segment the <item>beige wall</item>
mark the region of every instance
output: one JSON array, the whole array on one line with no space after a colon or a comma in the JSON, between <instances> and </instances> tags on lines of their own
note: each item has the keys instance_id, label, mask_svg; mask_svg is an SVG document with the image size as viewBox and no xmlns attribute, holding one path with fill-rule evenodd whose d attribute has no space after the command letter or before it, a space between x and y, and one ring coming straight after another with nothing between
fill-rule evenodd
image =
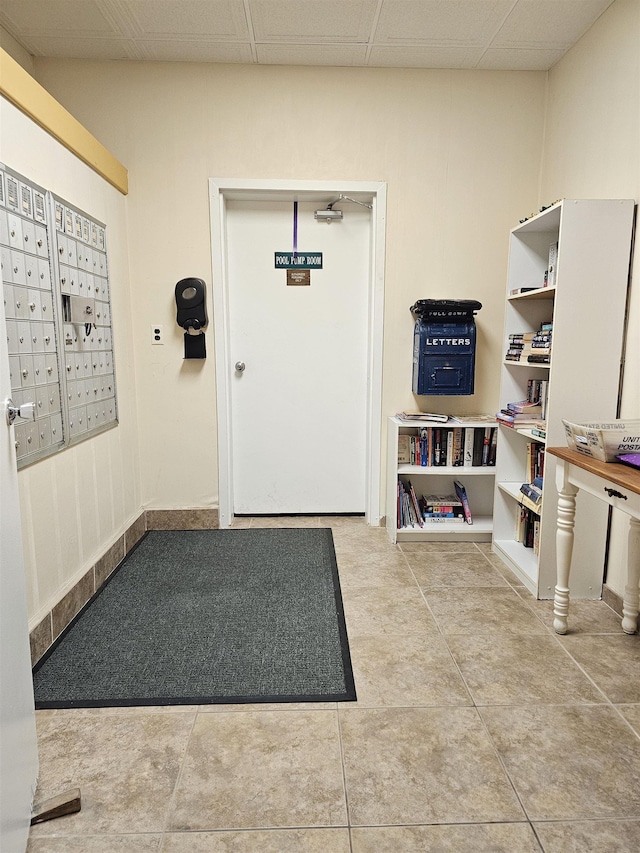
<instances>
[{"instance_id":1,"label":"beige wall","mask_svg":"<svg viewBox=\"0 0 640 853\"><path fill-rule=\"evenodd\" d=\"M116 428L21 470L19 478L30 626L34 627L51 608L97 560L139 515L141 505L138 454L138 434L134 380L125 198L7 101L0 99L0 124L2 128L0 159L38 184L56 193L108 225L107 231L120 425Z\"/></svg>"},{"instance_id":2,"label":"beige wall","mask_svg":"<svg viewBox=\"0 0 640 853\"><path fill-rule=\"evenodd\" d=\"M207 179L211 177L387 181L388 191L383 411L386 415L417 404L411 393L412 319L408 308L418 297L478 298L484 306L478 317L477 393L473 398L425 399L423 405L466 412L493 411L498 399L508 229L536 206L545 104L545 74L525 73L276 67L36 60L37 79L128 167L130 179L128 205L132 299L136 337L137 390L141 435L143 505L156 508L217 505L217 480L214 361L182 364L182 336L174 321L173 286L186 275L201 276L211 285L211 268ZM164 323L168 335L165 347L150 346L150 323ZM210 333L208 353L214 353Z\"/></svg>"},{"instance_id":3,"label":"beige wall","mask_svg":"<svg viewBox=\"0 0 640 853\"><path fill-rule=\"evenodd\" d=\"M594 198L603 197L640 199L640 3L635 0L617 0L582 39L549 73L549 95L541 186L541 199L563 197ZM640 251L637 240L633 263L626 360L621 415L628 418L640 418ZM607 583L619 594L624 593L626 562L626 517L614 519ZM606 311L606 280L600 291L586 296L601 300ZM584 377L586 394L588 392L588 377Z\"/></svg>"}]
</instances>

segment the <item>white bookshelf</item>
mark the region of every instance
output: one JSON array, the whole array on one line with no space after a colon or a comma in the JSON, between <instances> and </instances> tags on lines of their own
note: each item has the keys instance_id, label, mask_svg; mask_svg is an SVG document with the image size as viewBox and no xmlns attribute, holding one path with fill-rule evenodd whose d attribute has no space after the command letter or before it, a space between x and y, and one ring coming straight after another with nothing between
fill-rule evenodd
<instances>
[{"instance_id":1,"label":"white bookshelf","mask_svg":"<svg viewBox=\"0 0 640 853\"><path fill-rule=\"evenodd\" d=\"M566 446L562 417L571 421L608 420L616 417L634 213L634 200L564 200L511 230L510 237L503 352L507 352L508 334L538 330L543 322L554 322L550 365L504 361L501 371L500 408L527 397L527 379L548 379L547 446ZM528 431L499 426L493 517L493 549L538 599L553 598L556 574L555 546L557 499L554 458L546 455L538 555L515 539L519 486L526 481L527 442L542 440ZM597 599L601 596L609 511L600 501L580 492L575 533L574 561L580 561L581 571L572 581L572 597ZM555 286L510 296L512 290L543 281L548 262L549 248L552 242L558 242Z\"/></svg>"},{"instance_id":2,"label":"white bookshelf","mask_svg":"<svg viewBox=\"0 0 640 853\"><path fill-rule=\"evenodd\" d=\"M459 424L452 422L441 424L402 420L392 416L388 421L387 444L387 491L386 526L391 542L450 541L468 541L491 542L495 466L425 466L398 464L398 439L401 434L416 434L424 426L452 428L456 426L482 428L496 425L479 422ZM473 524L461 523L425 523L425 527L405 527L397 529L397 485L399 477L410 480L418 495L434 493L447 494L454 493L453 479L461 481L466 489L472 513Z\"/></svg>"}]
</instances>

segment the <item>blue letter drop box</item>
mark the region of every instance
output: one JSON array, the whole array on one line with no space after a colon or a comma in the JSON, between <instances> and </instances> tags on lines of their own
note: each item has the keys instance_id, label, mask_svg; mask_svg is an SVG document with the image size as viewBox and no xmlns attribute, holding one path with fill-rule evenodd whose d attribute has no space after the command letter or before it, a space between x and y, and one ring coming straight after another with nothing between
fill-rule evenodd
<instances>
[{"instance_id":1,"label":"blue letter drop box","mask_svg":"<svg viewBox=\"0 0 640 853\"><path fill-rule=\"evenodd\" d=\"M461 301L447 300L421 300L411 308L416 317L414 334L413 371L413 393L417 395L472 395L474 391L476 330L473 311L482 307L480 303L468 300Z\"/></svg>"}]
</instances>

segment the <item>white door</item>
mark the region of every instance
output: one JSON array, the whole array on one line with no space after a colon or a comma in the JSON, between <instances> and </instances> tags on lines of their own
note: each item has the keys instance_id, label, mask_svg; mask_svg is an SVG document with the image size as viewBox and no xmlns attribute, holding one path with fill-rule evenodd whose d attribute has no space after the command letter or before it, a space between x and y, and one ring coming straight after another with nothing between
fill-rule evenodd
<instances>
[{"instance_id":1,"label":"white door","mask_svg":"<svg viewBox=\"0 0 640 853\"><path fill-rule=\"evenodd\" d=\"M10 395L9 361L6 340L4 307L0 299L0 850L21 853L26 849L33 795L35 791L38 767L33 691L31 673L17 474L13 429L7 425L5 401Z\"/></svg>"},{"instance_id":2,"label":"white door","mask_svg":"<svg viewBox=\"0 0 640 853\"><path fill-rule=\"evenodd\" d=\"M314 220L314 210L326 207L326 203L299 201L297 224L297 252L323 253L323 268L310 270L310 285L287 286L287 271L275 268L275 252L293 251L293 201L227 201L226 230L229 300L230 378L233 481L233 509L236 514L318 513L365 512L366 431L367 425L367 373L371 247L371 210L345 201L338 205L344 212L342 221L329 224ZM235 363L244 364L244 370L234 370Z\"/></svg>"}]
</instances>

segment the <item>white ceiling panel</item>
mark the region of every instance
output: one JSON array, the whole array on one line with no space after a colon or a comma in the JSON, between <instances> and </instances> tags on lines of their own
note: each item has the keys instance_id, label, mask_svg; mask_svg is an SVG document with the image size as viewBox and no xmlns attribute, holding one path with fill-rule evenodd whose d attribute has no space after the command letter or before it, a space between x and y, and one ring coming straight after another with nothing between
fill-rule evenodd
<instances>
[{"instance_id":1,"label":"white ceiling panel","mask_svg":"<svg viewBox=\"0 0 640 853\"><path fill-rule=\"evenodd\" d=\"M253 58L250 45L241 43L229 43L209 42L200 40L196 42L183 42L179 40L152 41L138 40L137 45L144 53L144 58L155 61L176 61L249 64L253 63Z\"/></svg>"},{"instance_id":2,"label":"white ceiling panel","mask_svg":"<svg viewBox=\"0 0 640 853\"><path fill-rule=\"evenodd\" d=\"M365 64L366 52L366 47L358 45L304 45L258 44L256 47L259 64L334 66L361 66Z\"/></svg>"},{"instance_id":3,"label":"white ceiling panel","mask_svg":"<svg viewBox=\"0 0 640 853\"><path fill-rule=\"evenodd\" d=\"M446 68L478 68L548 70L586 31L614 0L0 0L0 24L25 50L35 56L82 58L314 65Z\"/></svg>"},{"instance_id":4,"label":"white ceiling panel","mask_svg":"<svg viewBox=\"0 0 640 853\"><path fill-rule=\"evenodd\" d=\"M372 48L368 64L377 67L406 67L442 69L446 68L473 69L483 53L480 49L471 47L440 47L408 45L404 46L395 46L381 45Z\"/></svg>"},{"instance_id":5,"label":"white ceiling panel","mask_svg":"<svg viewBox=\"0 0 640 853\"><path fill-rule=\"evenodd\" d=\"M566 48L578 40L609 3L602 0L519 0L490 47L529 48L535 47L552 48Z\"/></svg>"},{"instance_id":6,"label":"white ceiling panel","mask_svg":"<svg viewBox=\"0 0 640 853\"><path fill-rule=\"evenodd\" d=\"M388 0L383 5L374 40L379 43L418 42L443 46L447 44L458 45L484 45L500 27L513 6L513 0L423 0Z\"/></svg>"},{"instance_id":7,"label":"white ceiling panel","mask_svg":"<svg viewBox=\"0 0 640 853\"><path fill-rule=\"evenodd\" d=\"M368 41L378 4L377 0L248 0L256 42L360 42L364 43Z\"/></svg>"},{"instance_id":8,"label":"white ceiling panel","mask_svg":"<svg viewBox=\"0 0 640 853\"><path fill-rule=\"evenodd\" d=\"M249 40L249 30L242 0L182 0L178 3L173 0L131 0L118 5L127 7L139 27L142 36L147 37L156 35L168 37L185 35L199 37L209 40L236 41Z\"/></svg>"},{"instance_id":9,"label":"white ceiling panel","mask_svg":"<svg viewBox=\"0 0 640 853\"><path fill-rule=\"evenodd\" d=\"M76 38L69 40L62 38L39 36L33 36L28 39L29 51L33 56L95 60L112 60L145 59L144 54L140 53L138 46L134 41L126 39Z\"/></svg>"},{"instance_id":10,"label":"white ceiling panel","mask_svg":"<svg viewBox=\"0 0 640 853\"><path fill-rule=\"evenodd\" d=\"M535 50L502 48L492 49L486 51L478 63L476 68L486 70L516 70L531 71L546 70L555 64L565 52L562 50L545 49Z\"/></svg>"},{"instance_id":11,"label":"white ceiling panel","mask_svg":"<svg viewBox=\"0 0 640 853\"><path fill-rule=\"evenodd\" d=\"M12 34L14 30L26 35L36 33L44 35L94 35L99 36L114 33L120 35L118 28L112 22L99 3L91 0L30 0L0 0L0 20Z\"/></svg>"}]
</instances>

